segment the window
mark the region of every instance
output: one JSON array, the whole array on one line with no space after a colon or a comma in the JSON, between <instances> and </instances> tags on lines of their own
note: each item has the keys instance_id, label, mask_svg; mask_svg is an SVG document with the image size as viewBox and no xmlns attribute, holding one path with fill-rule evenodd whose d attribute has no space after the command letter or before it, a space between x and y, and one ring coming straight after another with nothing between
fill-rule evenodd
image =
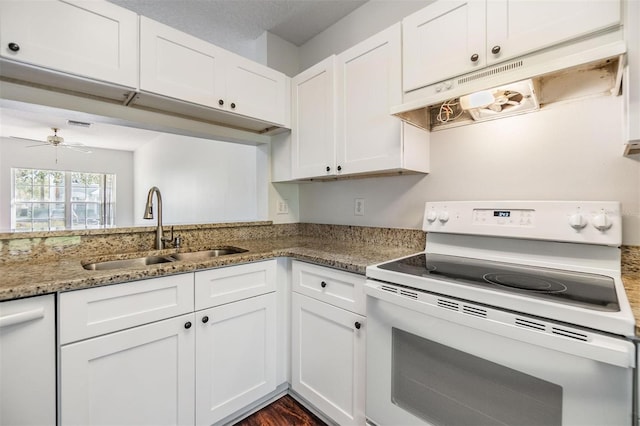
<instances>
[{"instance_id":1,"label":"window","mask_svg":"<svg viewBox=\"0 0 640 426\"><path fill-rule=\"evenodd\" d=\"M115 174L12 168L12 228L19 231L27 231L88 228L115 224Z\"/></svg>"}]
</instances>

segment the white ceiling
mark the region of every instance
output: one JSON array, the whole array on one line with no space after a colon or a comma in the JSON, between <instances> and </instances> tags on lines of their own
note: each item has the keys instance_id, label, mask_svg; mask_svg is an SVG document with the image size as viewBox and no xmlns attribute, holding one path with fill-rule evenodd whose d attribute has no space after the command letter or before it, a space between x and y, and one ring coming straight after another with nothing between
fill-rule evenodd
<instances>
[{"instance_id":1,"label":"white ceiling","mask_svg":"<svg viewBox=\"0 0 640 426\"><path fill-rule=\"evenodd\" d=\"M363 4L368 0L109 0L113 3L239 54L251 57L254 49L254 41L266 31L276 35L298 46L303 44Z\"/></svg>"},{"instance_id":2,"label":"white ceiling","mask_svg":"<svg viewBox=\"0 0 640 426\"><path fill-rule=\"evenodd\" d=\"M75 126L68 123L67 119L77 119L78 117L67 114L62 110L44 107L35 108L31 110L1 107L0 112L0 137L32 139L33 141L19 139L14 139L26 146L38 144L34 141L46 141L48 135L54 135L52 128L59 128L58 135L64 138L64 142L70 144L82 144L89 147L120 150L132 151L160 136L157 132L141 129L101 123L92 123L89 128Z\"/></svg>"},{"instance_id":3,"label":"white ceiling","mask_svg":"<svg viewBox=\"0 0 640 426\"><path fill-rule=\"evenodd\" d=\"M255 40L267 30L296 45L301 45L368 1L366 0L109 0L116 4L239 54L249 56L255 55ZM75 119L60 111L43 107L28 109L15 109L2 106L0 110L0 137L15 137L42 140L53 134L51 127L60 128L59 135L63 137L66 143L80 143L92 147L131 151L157 137L158 133L145 130L100 123L95 123L88 129L67 124L67 119ZM23 140L25 146L34 143Z\"/></svg>"}]
</instances>

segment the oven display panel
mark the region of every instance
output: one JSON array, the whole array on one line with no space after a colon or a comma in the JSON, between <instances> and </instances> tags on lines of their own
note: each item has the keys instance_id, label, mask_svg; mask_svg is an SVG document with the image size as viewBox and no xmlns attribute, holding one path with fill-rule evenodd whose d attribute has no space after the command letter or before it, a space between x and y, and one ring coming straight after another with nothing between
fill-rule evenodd
<instances>
[{"instance_id":1,"label":"oven display panel","mask_svg":"<svg viewBox=\"0 0 640 426\"><path fill-rule=\"evenodd\" d=\"M499 225L506 226L531 227L535 225L535 210L531 209L514 209L510 210L500 209L473 209L473 223L479 225Z\"/></svg>"}]
</instances>

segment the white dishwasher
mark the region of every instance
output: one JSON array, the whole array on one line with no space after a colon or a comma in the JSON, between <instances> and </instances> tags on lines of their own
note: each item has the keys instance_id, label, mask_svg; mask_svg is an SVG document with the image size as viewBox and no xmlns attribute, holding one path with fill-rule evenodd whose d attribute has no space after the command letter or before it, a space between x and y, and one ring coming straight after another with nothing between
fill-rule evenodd
<instances>
[{"instance_id":1,"label":"white dishwasher","mask_svg":"<svg viewBox=\"0 0 640 426\"><path fill-rule=\"evenodd\" d=\"M36 297L0 302L0 425L23 426L43 426L56 424L56 399L55 312L55 295L45 295Z\"/></svg>"}]
</instances>

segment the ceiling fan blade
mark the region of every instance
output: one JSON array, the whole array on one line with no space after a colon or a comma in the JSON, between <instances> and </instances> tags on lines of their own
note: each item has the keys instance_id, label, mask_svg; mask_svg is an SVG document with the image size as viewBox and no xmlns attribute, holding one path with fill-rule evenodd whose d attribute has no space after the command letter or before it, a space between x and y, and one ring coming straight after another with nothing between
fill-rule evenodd
<instances>
[{"instance_id":1,"label":"ceiling fan blade","mask_svg":"<svg viewBox=\"0 0 640 426\"><path fill-rule=\"evenodd\" d=\"M38 147L49 146L54 146L47 143L39 143L41 144L33 145L26 146L26 148Z\"/></svg>"},{"instance_id":2,"label":"ceiling fan blade","mask_svg":"<svg viewBox=\"0 0 640 426\"><path fill-rule=\"evenodd\" d=\"M93 152L91 150L83 145L60 144L59 146L70 149L76 151L88 154Z\"/></svg>"},{"instance_id":3,"label":"ceiling fan blade","mask_svg":"<svg viewBox=\"0 0 640 426\"><path fill-rule=\"evenodd\" d=\"M26 138L11 136L9 136L9 138L14 139L27 141L34 142L39 142L43 144L48 144L48 142L41 140Z\"/></svg>"}]
</instances>

